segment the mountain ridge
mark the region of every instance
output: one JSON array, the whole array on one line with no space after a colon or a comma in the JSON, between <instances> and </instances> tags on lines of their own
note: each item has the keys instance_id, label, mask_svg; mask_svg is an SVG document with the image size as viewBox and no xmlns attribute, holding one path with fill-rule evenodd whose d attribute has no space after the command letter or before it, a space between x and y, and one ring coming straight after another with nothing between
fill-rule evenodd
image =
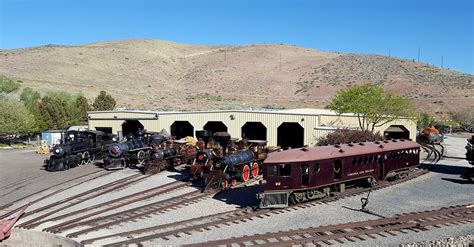
<instances>
[{"instance_id":1,"label":"mountain ridge","mask_svg":"<svg viewBox=\"0 0 474 247\"><path fill-rule=\"evenodd\" d=\"M75 93L81 91L91 100L101 90L109 91L117 100L118 107L160 110L192 110L221 109L301 107L324 107L329 103L332 96L339 90L351 85L371 82L410 98L420 111L425 111L442 116L469 107L474 107L474 75L440 68L399 58L380 55L330 52L289 45L273 44L253 44L241 46L217 45L194 45L150 39L128 39L124 40L97 42L73 46L51 45L5 50L0 50L0 73L16 80L21 80L23 87L29 86L43 93L52 90L63 90Z\"/></svg>"}]
</instances>

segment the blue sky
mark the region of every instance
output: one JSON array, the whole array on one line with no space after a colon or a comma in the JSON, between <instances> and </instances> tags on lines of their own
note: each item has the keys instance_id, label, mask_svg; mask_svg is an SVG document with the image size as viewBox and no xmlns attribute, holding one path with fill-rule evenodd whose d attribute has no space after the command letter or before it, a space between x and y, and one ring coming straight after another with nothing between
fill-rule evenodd
<instances>
[{"instance_id":1,"label":"blue sky","mask_svg":"<svg viewBox=\"0 0 474 247\"><path fill-rule=\"evenodd\" d=\"M417 60L419 47L421 52L420 61L440 67L443 55L444 67L460 71L474 74L474 26L474 0L362 0L358 1L338 0L311 1L307 0L277 0L273 1L255 0L204 0L184 1L120 0L116 1L106 0L47 0L41 1L27 0L0 0L0 48L7 49L53 44L74 45L102 41L132 38L151 38L196 44L229 44L236 45L256 43L282 43L329 51L379 54L387 55L390 48L392 56Z\"/></svg>"}]
</instances>

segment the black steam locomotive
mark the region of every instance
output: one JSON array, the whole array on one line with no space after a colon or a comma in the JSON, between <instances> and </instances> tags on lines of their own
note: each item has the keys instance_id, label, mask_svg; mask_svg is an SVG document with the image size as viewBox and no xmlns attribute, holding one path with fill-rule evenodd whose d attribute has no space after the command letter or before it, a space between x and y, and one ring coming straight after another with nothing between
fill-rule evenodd
<instances>
[{"instance_id":1,"label":"black steam locomotive","mask_svg":"<svg viewBox=\"0 0 474 247\"><path fill-rule=\"evenodd\" d=\"M474 134L471 138L471 139L466 140L468 141L468 143L465 148L466 148L466 158L471 165L474 165Z\"/></svg>"},{"instance_id":2,"label":"black steam locomotive","mask_svg":"<svg viewBox=\"0 0 474 247\"><path fill-rule=\"evenodd\" d=\"M113 135L98 131L86 130L88 131L69 131L64 134L61 143L53 147L51 158L44 160L44 166L47 171L58 171L67 170L74 167L91 163L97 159L103 159L103 152L109 144L113 143Z\"/></svg>"},{"instance_id":3,"label":"black steam locomotive","mask_svg":"<svg viewBox=\"0 0 474 247\"><path fill-rule=\"evenodd\" d=\"M151 151L153 145L157 146L169 139L169 137L165 135L155 132L147 132L140 129L135 135L131 135L125 142L119 143L114 143L109 146L107 155L104 159L103 167L108 170L118 169L122 169L128 167L142 167L146 161L150 159Z\"/></svg>"}]
</instances>

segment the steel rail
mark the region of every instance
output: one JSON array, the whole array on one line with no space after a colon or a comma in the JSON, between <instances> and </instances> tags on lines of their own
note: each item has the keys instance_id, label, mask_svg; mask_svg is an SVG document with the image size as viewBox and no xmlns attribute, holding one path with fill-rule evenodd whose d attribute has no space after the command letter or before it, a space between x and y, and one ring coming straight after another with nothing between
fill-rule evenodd
<instances>
[{"instance_id":1,"label":"steel rail","mask_svg":"<svg viewBox=\"0 0 474 247\"><path fill-rule=\"evenodd\" d=\"M90 200L101 195L105 194L123 187L128 186L145 179L150 176L143 176L140 174L136 174L131 176L117 180L101 186L64 199L51 204L49 204L35 210L25 213L24 217L32 215L72 201L75 201L75 204ZM27 221L19 225L20 228L30 229L37 226L37 221L41 220L48 216L52 215L65 209L65 206L61 207L41 215L33 219ZM67 206L71 205L66 205Z\"/></svg>"}]
</instances>

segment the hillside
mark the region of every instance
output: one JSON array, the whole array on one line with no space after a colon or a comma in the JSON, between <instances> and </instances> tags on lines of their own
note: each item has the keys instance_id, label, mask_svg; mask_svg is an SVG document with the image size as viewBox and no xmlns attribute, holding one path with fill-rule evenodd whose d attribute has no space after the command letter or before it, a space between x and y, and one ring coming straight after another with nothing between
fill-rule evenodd
<instances>
[{"instance_id":1,"label":"hillside","mask_svg":"<svg viewBox=\"0 0 474 247\"><path fill-rule=\"evenodd\" d=\"M118 100L118 107L161 110L196 110L215 109L277 107L324 107L338 89L344 88L349 85L370 82L378 83L385 88L410 97L419 110L425 109L430 112L442 115L464 108L474 107L474 76L407 60L376 55L325 52L299 47L284 45L212 46L187 45L156 40L141 39L96 43L78 46L63 46L51 45L29 48L9 50L0 50L0 73L22 82L22 87L30 86L42 92L53 90L65 90L71 92L82 92L91 100L101 89L109 92Z\"/></svg>"}]
</instances>

